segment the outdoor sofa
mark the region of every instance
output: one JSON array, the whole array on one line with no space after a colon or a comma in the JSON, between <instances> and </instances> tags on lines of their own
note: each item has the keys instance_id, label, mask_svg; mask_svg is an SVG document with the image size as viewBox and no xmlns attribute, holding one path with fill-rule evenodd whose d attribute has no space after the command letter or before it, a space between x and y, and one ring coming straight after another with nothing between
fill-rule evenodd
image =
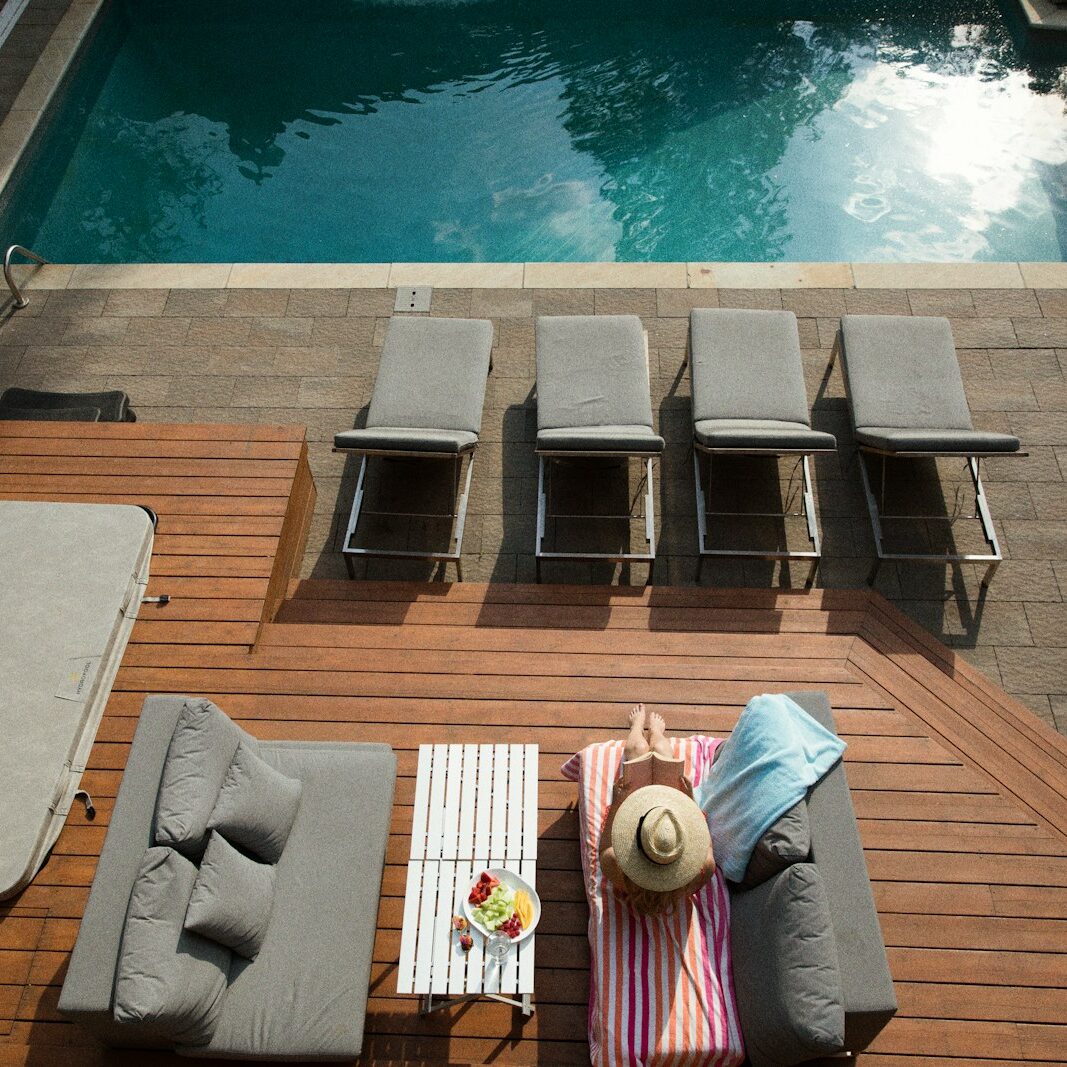
<instances>
[{"instance_id":1,"label":"outdoor sofa","mask_svg":"<svg viewBox=\"0 0 1067 1067\"><path fill-rule=\"evenodd\" d=\"M540 316L536 321L537 422L538 490L535 550L536 576L540 582L542 559L554 559L649 563L649 578L655 561L653 461L664 449L664 440L653 429L647 343L640 318L630 315L603 315L595 316ZM551 472L554 465L576 461L589 463L611 458L625 460L635 459L644 464L645 528L646 552L594 552L543 547L549 518L632 519L631 514L554 515L551 506Z\"/></svg>"},{"instance_id":2,"label":"outdoor sofa","mask_svg":"<svg viewBox=\"0 0 1067 1067\"><path fill-rule=\"evenodd\" d=\"M859 465L877 553L872 581L881 562L885 559L988 563L981 585L989 585L1002 556L980 475L981 459L992 456L1022 455L1020 439L1011 434L976 429L972 423L949 322L942 317L844 315L831 360L841 353L855 440L860 451ZM956 552L940 553L891 551L884 546L883 521L888 518L950 520L955 516L887 516L884 511L887 458L908 459L963 458L974 486L974 506L989 552ZM866 459L868 455L881 458L880 491L876 497Z\"/></svg>"},{"instance_id":3,"label":"outdoor sofa","mask_svg":"<svg viewBox=\"0 0 1067 1067\"><path fill-rule=\"evenodd\" d=\"M492 324L489 320L393 317L389 321L365 427L338 432L334 439L334 451L361 456L359 474L342 550L350 576L354 578L354 559L359 556L423 559L454 563L462 581L462 544L475 452L479 439L487 376L491 370ZM437 460L453 464L455 504L445 517L453 519L452 548L448 551L385 548L357 545L358 528L364 502L368 458Z\"/></svg>"},{"instance_id":4,"label":"outdoor sofa","mask_svg":"<svg viewBox=\"0 0 1067 1067\"><path fill-rule=\"evenodd\" d=\"M832 434L812 428L805 385L797 318L791 311L727 309L695 309L691 311L689 359L691 376L693 457L698 533L698 581L706 558L723 557L811 561L806 586L812 586L821 554L809 465L810 455L834 453L838 444ZM708 512L701 458L706 460L708 495L713 492L713 465L717 456L798 456L802 479L802 511L811 547L807 550L751 548L710 548L708 541L708 519L712 517L744 517L750 513ZM788 513L763 517L786 517Z\"/></svg>"},{"instance_id":5,"label":"outdoor sofa","mask_svg":"<svg viewBox=\"0 0 1067 1067\"><path fill-rule=\"evenodd\" d=\"M808 793L806 800L784 815L762 838L744 879L748 886L731 884L730 925L735 989L746 1050L752 1067L799 1063L808 1058L862 1052L896 1013L897 1004L843 763L839 762ZM827 694L816 691L787 694L831 732L836 730ZM824 909L811 891L812 870L816 871L826 900ZM824 993L827 988L840 990L841 1026L837 1016L838 1006ZM781 868L763 880L769 869Z\"/></svg>"},{"instance_id":6,"label":"outdoor sofa","mask_svg":"<svg viewBox=\"0 0 1067 1067\"><path fill-rule=\"evenodd\" d=\"M257 1059L350 1059L360 1054L396 766L394 754L387 745L327 742L257 741L207 701L179 696L151 696L145 701L59 1002L59 1011L91 1029L106 1043L124 1047L172 1048L186 1056ZM253 960L187 928L190 886L175 881L169 896L146 911L142 904L169 862L188 872L199 861L195 895L212 853L214 830L200 859L194 830L216 816L239 753L249 750L299 796L287 838L269 862L251 864L258 879L265 872L273 882L273 901L262 910L255 892L244 893L244 880L221 890L239 889L230 923L246 941L252 929L261 943ZM255 828L277 814L256 791L245 820ZM194 751L177 748L180 722L198 742ZM156 950L145 950L143 929L163 931ZM184 826L185 843L161 846L182 836L173 827ZM175 794L189 806L175 817ZM237 871L243 879L250 862L248 855Z\"/></svg>"}]
</instances>

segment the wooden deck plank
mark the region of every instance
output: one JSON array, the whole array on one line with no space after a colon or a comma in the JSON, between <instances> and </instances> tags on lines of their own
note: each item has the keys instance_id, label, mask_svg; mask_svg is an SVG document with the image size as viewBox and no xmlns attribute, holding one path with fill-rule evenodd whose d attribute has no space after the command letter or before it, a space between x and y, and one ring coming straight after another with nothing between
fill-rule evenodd
<instances>
[{"instance_id":1,"label":"wooden deck plank","mask_svg":"<svg viewBox=\"0 0 1067 1067\"><path fill-rule=\"evenodd\" d=\"M19 898L0 907L0 1065L140 1064L144 1054L100 1051L54 1010L145 692L186 691L212 697L257 737L381 740L397 750L399 772L375 942L365 1062L588 1063L585 1035L588 951L573 785L559 778L559 765L576 747L618 734L629 705L642 698L678 731L727 735L748 696L767 690L821 688L831 693L839 731L848 743L846 767L902 1011L861 1062L884 1067L955 1063L1067 1062L1067 837L1067 778L1062 752L998 688L865 591L778 592L767 590L309 582L289 582L312 500L301 431L282 427L86 427L0 423L0 497L145 502L160 512L150 590L174 597L165 610L144 605L82 781L98 806L94 823L75 809L42 872ZM418 743L531 741L540 745L539 886L545 904L534 1019L522 1025L504 1005L481 1005L423 1020L413 999L394 994Z\"/></svg>"}]
</instances>

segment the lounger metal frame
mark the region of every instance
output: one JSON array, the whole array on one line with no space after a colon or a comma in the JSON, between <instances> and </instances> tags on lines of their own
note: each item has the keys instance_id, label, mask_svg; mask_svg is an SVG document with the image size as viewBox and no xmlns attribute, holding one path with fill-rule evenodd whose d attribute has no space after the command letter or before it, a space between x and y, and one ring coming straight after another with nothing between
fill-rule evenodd
<instances>
[{"instance_id":1,"label":"lounger metal frame","mask_svg":"<svg viewBox=\"0 0 1067 1067\"><path fill-rule=\"evenodd\" d=\"M642 452L624 452L603 450L575 451L538 450L538 501L536 521L535 562L536 581L541 582L541 560L599 561L623 563L646 562L650 565L646 583L651 583L656 557L653 465L658 455ZM629 459L636 458L644 461L645 533L648 551L644 553L606 553L571 551L545 551L543 547L547 519L568 519L585 521L620 520L633 521L633 511L623 514L565 514L552 512L550 498L551 488L550 465L552 461L564 459L626 459L629 472Z\"/></svg>"},{"instance_id":2,"label":"lounger metal frame","mask_svg":"<svg viewBox=\"0 0 1067 1067\"><path fill-rule=\"evenodd\" d=\"M981 479L980 465L983 458L1026 457L1028 453L1020 450L1013 452L895 451L857 443L857 457L864 494L871 522L876 551L876 559L868 576L868 584L874 584L883 561L907 561L939 564L968 562L989 564L979 585L987 588L1003 558ZM964 459L974 487L975 509L972 517L980 521L984 539L992 550L988 553L942 553L895 552L885 549L882 522L888 520L954 522L958 516L916 515L903 514L889 515L884 513L886 458L905 459ZM867 461L868 455L881 457L880 493L877 498L872 488ZM840 329L835 338L829 365L833 368L842 350L842 339ZM845 374L846 392L849 380Z\"/></svg>"},{"instance_id":3,"label":"lounger metal frame","mask_svg":"<svg viewBox=\"0 0 1067 1067\"><path fill-rule=\"evenodd\" d=\"M475 446L458 453L448 453L371 449L349 449L334 447L333 452L361 455L361 464L345 536L341 549L350 578L355 578L355 557L366 557L439 561L456 564L457 580L463 581L461 553L474 460ZM454 465L453 505L449 512L364 512L363 505L368 457L379 456L383 458L445 460L452 461ZM450 542L455 546L451 551L429 551L358 547L353 544L356 535L360 518L363 513L411 518L451 518ZM465 472L462 466L466 458Z\"/></svg>"},{"instance_id":4,"label":"lounger metal frame","mask_svg":"<svg viewBox=\"0 0 1067 1067\"><path fill-rule=\"evenodd\" d=\"M988 563L988 567L980 583L983 588L988 586L1003 558L980 476L981 459L996 456L1024 456L1028 453L896 452L859 444L857 456L863 488L871 521L877 556L868 578L868 583L873 585L883 560L911 561L937 563L956 562ZM892 552L885 549L882 525L883 520L934 521L953 523L958 516L884 514L886 458L907 459L944 459L959 458L965 460L973 483L975 496L975 511L971 518L979 518L984 538L991 548L991 553L942 553ZM877 498L871 486L870 473L866 459L867 455L881 456L881 480L880 493Z\"/></svg>"},{"instance_id":5,"label":"lounger metal frame","mask_svg":"<svg viewBox=\"0 0 1067 1067\"><path fill-rule=\"evenodd\" d=\"M812 588L821 558L821 541L816 518L808 456L819 454L833 454L837 449L821 449L791 450L781 449L709 447L694 440L692 448L698 534L698 558L696 578L700 582L705 560L709 558L747 558L769 560L810 560L810 569L804 588ZM748 512L708 511L701 471L701 454L708 457L708 494L711 490L714 455L767 457L798 456L802 475L802 511L764 512ZM708 518L786 518L805 517L811 550L783 550L773 551L757 548L732 548L712 549L707 546Z\"/></svg>"}]
</instances>

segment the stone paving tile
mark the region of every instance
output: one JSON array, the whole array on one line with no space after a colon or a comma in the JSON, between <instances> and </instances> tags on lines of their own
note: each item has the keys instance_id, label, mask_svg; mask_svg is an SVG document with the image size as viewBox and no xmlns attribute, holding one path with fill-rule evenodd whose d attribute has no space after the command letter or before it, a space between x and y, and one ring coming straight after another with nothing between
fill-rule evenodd
<instances>
[{"instance_id":1,"label":"stone paving tile","mask_svg":"<svg viewBox=\"0 0 1067 1067\"><path fill-rule=\"evenodd\" d=\"M349 302L349 291L342 289L314 289L310 290L290 290L286 311L287 315L299 317L313 317L344 316L348 314Z\"/></svg>"},{"instance_id":2,"label":"stone paving tile","mask_svg":"<svg viewBox=\"0 0 1067 1067\"><path fill-rule=\"evenodd\" d=\"M112 290L108 295L103 311L103 315L132 316L159 316L164 314L170 290L147 290L126 289L122 290Z\"/></svg>"},{"instance_id":3,"label":"stone paving tile","mask_svg":"<svg viewBox=\"0 0 1067 1067\"><path fill-rule=\"evenodd\" d=\"M944 314L951 318L975 425L1018 433L1030 455L985 460L982 473L1006 557L988 591L979 586L985 568L967 563L954 567L882 565L874 587L1051 722L1067 733L1067 363L1067 293L1059 290L492 290L434 289L431 314L488 317L494 324L494 371L489 379L465 545L465 575L472 580L532 581L533 513L536 499L534 318L541 314L639 313L648 333L654 418L669 444L655 478L659 535L656 582L693 583L696 574L695 505L689 456L689 379L683 368L692 306L788 308L797 313L813 424L837 434L841 452L814 461L815 489L826 551L817 581L825 587L863 587L871 569L873 544L857 471L840 366L829 367L830 350L841 314ZM304 573L342 578L345 568L335 548L355 486L356 464L331 452L333 433L365 419L395 290L62 290L34 294L29 309L0 319L0 384L64 389L126 388L142 420L294 423L306 426L312 467L320 489ZM889 497L945 515L957 503L965 512L971 494L956 463L930 463L900 471ZM725 500L781 502L793 467L785 462L719 464L715 491ZM723 559L704 566L703 583L725 585L801 584L807 568ZM545 576L556 581L644 581L645 568L561 564ZM752 534L803 540L802 526L734 522L715 536ZM433 569L399 561L360 563L361 572L373 577L429 577ZM937 523L898 533L904 543L926 544L943 536ZM974 521L954 528L960 545L976 541ZM436 535L430 525L399 530L407 541ZM406 475L396 491L414 493L425 479ZM625 488L605 471L603 485Z\"/></svg>"}]
</instances>

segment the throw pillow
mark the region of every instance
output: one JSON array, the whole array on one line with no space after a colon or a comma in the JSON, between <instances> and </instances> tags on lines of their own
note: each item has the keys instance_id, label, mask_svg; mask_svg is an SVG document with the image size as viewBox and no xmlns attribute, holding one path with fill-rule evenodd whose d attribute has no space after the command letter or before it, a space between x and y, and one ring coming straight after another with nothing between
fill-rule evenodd
<instances>
[{"instance_id":1,"label":"throw pillow","mask_svg":"<svg viewBox=\"0 0 1067 1067\"><path fill-rule=\"evenodd\" d=\"M198 699L186 702L179 716L168 750L156 803L155 822L155 844L174 847L191 858L199 859L206 845L208 820L214 807L228 768L242 738L242 732L221 710L208 700Z\"/></svg>"},{"instance_id":2,"label":"throw pillow","mask_svg":"<svg viewBox=\"0 0 1067 1067\"><path fill-rule=\"evenodd\" d=\"M743 1036L752 1067L791 1065L842 1051L844 1040L844 1011L836 944L825 890L816 866L809 863L796 863L751 891L731 897L731 930L733 974Z\"/></svg>"},{"instance_id":3,"label":"throw pillow","mask_svg":"<svg viewBox=\"0 0 1067 1067\"><path fill-rule=\"evenodd\" d=\"M748 889L754 888L792 864L806 861L809 857L811 846L810 827L806 800L801 800L778 819L765 833L756 844L740 885Z\"/></svg>"},{"instance_id":4,"label":"throw pillow","mask_svg":"<svg viewBox=\"0 0 1067 1067\"><path fill-rule=\"evenodd\" d=\"M255 959L261 949L266 933L273 902L276 867L270 864L259 863L238 851L217 831L212 831L194 886L185 921L185 929L216 941L249 960Z\"/></svg>"},{"instance_id":5,"label":"throw pillow","mask_svg":"<svg viewBox=\"0 0 1067 1067\"><path fill-rule=\"evenodd\" d=\"M151 847L146 852L131 893L116 974L113 1016L118 1023L135 1025L143 1035L180 1045L201 1045L210 1042L222 1006L231 958L230 950L184 929L184 919L197 873L195 865L171 848Z\"/></svg>"},{"instance_id":6,"label":"throw pillow","mask_svg":"<svg viewBox=\"0 0 1067 1067\"><path fill-rule=\"evenodd\" d=\"M276 863L280 857L297 814L302 787L300 781L287 777L263 761L242 741L238 746L226 774L214 809L208 821L208 828L220 831L226 838L268 863Z\"/></svg>"}]
</instances>

